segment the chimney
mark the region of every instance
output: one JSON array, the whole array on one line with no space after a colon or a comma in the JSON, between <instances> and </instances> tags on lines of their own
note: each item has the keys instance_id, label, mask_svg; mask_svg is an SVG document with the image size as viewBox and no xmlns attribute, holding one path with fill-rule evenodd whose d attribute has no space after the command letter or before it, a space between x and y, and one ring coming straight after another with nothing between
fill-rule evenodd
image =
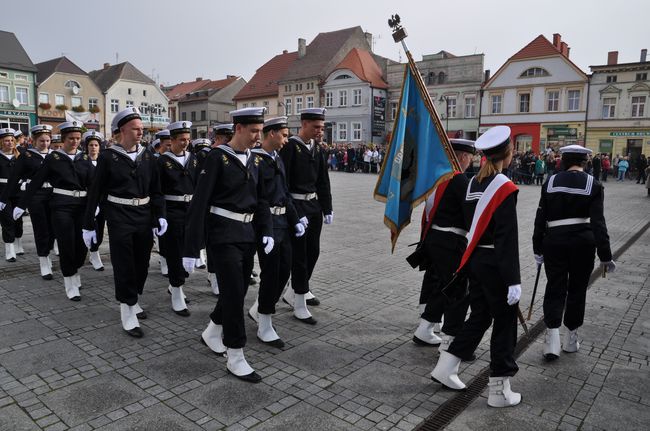
<instances>
[{"instance_id":1,"label":"chimney","mask_svg":"<svg viewBox=\"0 0 650 431\"><path fill-rule=\"evenodd\" d=\"M373 46L372 33L366 32L364 33L365 39L371 52L373 50Z\"/></svg>"},{"instance_id":2,"label":"chimney","mask_svg":"<svg viewBox=\"0 0 650 431\"><path fill-rule=\"evenodd\" d=\"M641 52L640 58L640 62L646 62L647 60L647 49L642 49Z\"/></svg>"},{"instance_id":3,"label":"chimney","mask_svg":"<svg viewBox=\"0 0 650 431\"><path fill-rule=\"evenodd\" d=\"M618 51L610 51L609 53L608 51L607 64L608 65L616 65L618 61Z\"/></svg>"},{"instance_id":4,"label":"chimney","mask_svg":"<svg viewBox=\"0 0 650 431\"><path fill-rule=\"evenodd\" d=\"M227 75L226 78L229 79L233 79L238 77L235 75Z\"/></svg>"},{"instance_id":5,"label":"chimney","mask_svg":"<svg viewBox=\"0 0 650 431\"><path fill-rule=\"evenodd\" d=\"M104 63L103 65L103 69L106 69L110 67L110 63Z\"/></svg>"},{"instance_id":6,"label":"chimney","mask_svg":"<svg viewBox=\"0 0 650 431\"><path fill-rule=\"evenodd\" d=\"M561 36L559 33L555 33L554 35L553 33L553 44L556 49L561 52Z\"/></svg>"},{"instance_id":7,"label":"chimney","mask_svg":"<svg viewBox=\"0 0 650 431\"><path fill-rule=\"evenodd\" d=\"M570 47L567 47L566 56L568 58L569 58L570 52Z\"/></svg>"},{"instance_id":8,"label":"chimney","mask_svg":"<svg viewBox=\"0 0 650 431\"><path fill-rule=\"evenodd\" d=\"M288 54L288 50L284 50L283 49L282 54Z\"/></svg>"},{"instance_id":9,"label":"chimney","mask_svg":"<svg viewBox=\"0 0 650 431\"><path fill-rule=\"evenodd\" d=\"M303 38L299 38L298 41L298 57L301 58L305 56L306 54L306 40Z\"/></svg>"},{"instance_id":10,"label":"chimney","mask_svg":"<svg viewBox=\"0 0 650 431\"><path fill-rule=\"evenodd\" d=\"M203 78L201 77L196 77L195 81L198 82L203 80Z\"/></svg>"},{"instance_id":11,"label":"chimney","mask_svg":"<svg viewBox=\"0 0 650 431\"><path fill-rule=\"evenodd\" d=\"M568 58L568 50L569 50L568 46L566 42L561 42L561 51L562 55Z\"/></svg>"},{"instance_id":12,"label":"chimney","mask_svg":"<svg viewBox=\"0 0 650 431\"><path fill-rule=\"evenodd\" d=\"M484 82L485 82L489 81L490 77L490 70L485 70L484 75Z\"/></svg>"}]
</instances>

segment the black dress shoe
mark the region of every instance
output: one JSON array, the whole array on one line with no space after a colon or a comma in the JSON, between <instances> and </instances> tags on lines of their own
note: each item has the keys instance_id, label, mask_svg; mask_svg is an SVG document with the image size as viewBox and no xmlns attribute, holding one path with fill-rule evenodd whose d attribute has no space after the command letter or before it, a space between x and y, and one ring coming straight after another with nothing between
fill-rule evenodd
<instances>
[{"instance_id":1,"label":"black dress shoe","mask_svg":"<svg viewBox=\"0 0 650 431\"><path fill-rule=\"evenodd\" d=\"M136 327L130 330L125 330L126 333L130 336L136 338L142 338L144 334L141 328L140 327Z\"/></svg>"},{"instance_id":2,"label":"black dress shoe","mask_svg":"<svg viewBox=\"0 0 650 431\"><path fill-rule=\"evenodd\" d=\"M252 276L249 281L249 285L252 285L250 286L257 284L257 282Z\"/></svg>"},{"instance_id":3,"label":"black dress shoe","mask_svg":"<svg viewBox=\"0 0 650 431\"><path fill-rule=\"evenodd\" d=\"M6 259L8 263L9 262L16 262L16 258L13 258L13 257L9 259Z\"/></svg>"},{"instance_id":4,"label":"black dress shoe","mask_svg":"<svg viewBox=\"0 0 650 431\"><path fill-rule=\"evenodd\" d=\"M312 306L316 306L320 305L320 302L318 298L314 297L306 300L306 304Z\"/></svg>"},{"instance_id":5,"label":"black dress shoe","mask_svg":"<svg viewBox=\"0 0 650 431\"><path fill-rule=\"evenodd\" d=\"M195 268L202 269L206 269L206 265L204 264L202 265L201 265Z\"/></svg>"},{"instance_id":6,"label":"black dress shoe","mask_svg":"<svg viewBox=\"0 0 650 431\"><path fill-rule=\"evenodd\" d=\"M42 275L42 278L45 280L51 280L53 279L53 275L51 274L45 274L47 275Z\"/></svg>"},{"instance_id":7,"label":"black dress shoe","mask_svg":"<svg viewBox=\"0 0 650 431\"><path fill-rule=\"evenodd\" d=\"M294 318L303 323L314 325L317 323L317 320L315 319L311 316L307 318L301 319L303 318L299 318L294 315Z\"/></svg>"},{"instance_id":8,"label":"black dress shoe","mask_svg":"<svg viewBox=\"0 0 650 431\"><path fill-rule=\"evenodd\" d=\"M136 317L139 319L145 320L148 317L146 311L143 310L142 312L136 314Z\"/></svg>"},{"instance_id":9,"label":"black dress shoe","mask_svg":"<svg viewBox=\"0 0 650 431\"><path fill-rule=\"evenodd\" d=\"M24 252L17 252L16 254L17 256L21 256L25 254Z\"/></svg>"},{"instance_id":10,"label":"black dress shoe","mask_svg":"<svg viewBox=\"0 0 650 431\"><path fill-rule=\"evenodd\" d=\"M282 349L285 347L285 343L280 339L278 339L270 341L266 341L262 340L258 335L258 340L265 344L275 348Z\"/></svg>"},{"instance_id":11,"label":"black dress shoe","mask_svg":"<svg viewBox=\"0 0 650 431\"><path fill-rule=\"evenodd\" d=\"M433 347L439 346L442 343L435 344L431 344L424 341L415 336L413 336L413 342L418 345L422 346Z\"/></svg>"},{"instance_id":12,"label":"black dress shoe","mask_svg":"<svg viewBox=\"0 0 650 431\"><path fill-rule=\"evenodd\" d=\"M254 270L253 269L251 274L253 277L257 277L259 274Z\"/></svg>"},{"instance_id":13,"label":"black dress shoe","mask_svg":"<svg viewBox=\"0 0 650 431\"><path fill-rule=\"evenodd\" d=\"M221 353L220 352L216 352L210 348L202 337L202 334L200 337L200 342L205 346L209 348L215 355L223 357L227 354L226 353L225 351Z\"/></svg>"},{"instance_id":14,"label":"black dress shoe","mask_svg":"<svg viewBox=\"0 0 650 431\"><path fill-rule=\"evenodd\" d=\"M81 299L81 297L79 296L75 296L69 299L72 301L79 302Z\"/></svg>"},{"instance_id":15,"label":"black dress shoe","mask_svg":"<svg viewBox=\"0 0 650 431\"><path fill-rule=\"evenodd\" d=\"M257 383L261 382L262 379L260 375L258 375L254 370L252 373L245 375L241 376L235 375L232 371L228 370L229 373L241 380L251 383Z\"/></svg>"},{"instance_id":16,"label":"black dress shoe","mask_svg":"<svg viewBox=\"0 0 650 431\"><path fill-rule=\"evenodd\" d=\"M104 267L102 265L102 267L95 269L95 271L104 271Z\"/></svg>"},{"instance_id":17,"label":"black dress shoe","mask_svg":"<svg viewBox=\"0 0 650 431\"><path fill-rule=\"evenodd\" d=\"M461 359L461 362L466 362L470 363L475 361L476 359L476 357L473 353L472 356L470 358L466 359Z\"/></svg>"},{"instance_id":18,"label":"black dress shoe","mask_svg":"<svg viewBox=\"0 0 650 431\"><path fill-rule=\"evenodd\" d=\"M187 317L190 316L190 313L188 309L186 307L186 309L178 311L174 310L174 313L178 315L183 317Z\"/></svg>"}]
</instances>

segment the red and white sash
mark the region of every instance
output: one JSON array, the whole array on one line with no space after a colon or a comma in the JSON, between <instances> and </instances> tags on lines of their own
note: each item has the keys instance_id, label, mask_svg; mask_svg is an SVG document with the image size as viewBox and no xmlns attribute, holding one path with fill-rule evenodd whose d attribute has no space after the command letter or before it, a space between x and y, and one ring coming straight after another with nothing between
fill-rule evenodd
<instances>
[{"instance_id":1,"label":"red and white sash","mask_svg":"<svg viewBox=\"0 0 650 431\"><path fill-rule=\"evenodd\" d=\"M503 174L498 174L490 183L479 199L476 207L468 236L468 245L463 255L459 266L455 273L457 273L462 269L469 259L478 244L486 229L495 211L508 196L518 190L512 181ZM467 188L471 187L471 181Z\"/></svg>"},{"instance_id":2,"label":"red and white sash","mask_svg":"<svg viewBox=\"0 0 650 431\"><path fill-rule=\"evenodd\" d=\"M424 240L432 225L435 214L448 185L455 175L459 174L459 172L454 172L452 177L444 181L438 185L427 199L422 216L421 227L421 233L420 237L422 242Z\"/></svg>"}]
</instances>

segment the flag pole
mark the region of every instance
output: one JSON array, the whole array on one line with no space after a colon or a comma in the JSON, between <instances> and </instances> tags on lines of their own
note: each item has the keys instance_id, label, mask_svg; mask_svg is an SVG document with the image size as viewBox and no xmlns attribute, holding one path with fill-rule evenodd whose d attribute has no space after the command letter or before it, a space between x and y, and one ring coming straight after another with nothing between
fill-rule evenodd
<instances>
[{"instance_id":1,"label":"flag pole","mask_svg":"<svg viewBox=\"0 0 650 431\"><path fill-rule=\"evenodd\" d=\"M389 25L393 30L393 37L395 42L400 42L407 56L409 66L415 79L416 84L422 94L428 96L423 98L424 103L431 116L435 119L434 123L438 133L442 137L441 142L444 149L454 169L460 173L461 169L446 132L442 127L441 120L427 90L419 70L405 41L407 35L406 30L400 25L400 17L396 14L391 17L388 21Z\"/></svg>"}]
</instances>

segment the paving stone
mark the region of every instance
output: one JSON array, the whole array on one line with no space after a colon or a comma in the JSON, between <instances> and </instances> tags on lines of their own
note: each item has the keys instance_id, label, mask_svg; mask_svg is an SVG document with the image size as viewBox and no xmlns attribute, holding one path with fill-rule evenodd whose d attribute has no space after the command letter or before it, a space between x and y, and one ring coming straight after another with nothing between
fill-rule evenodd
<instances>
[{"instance_id":1,"label":"paving stone","mask_svg":"<svg viewBox=\"0 0 650 431\"><path fill-rule=\"evenodd\" d=\"M650 370L647 368L641 370L634 368L617 364L614 364L611 369L606 379L605 383L610 389L621 391L639 396L647 396L647 386L638 383L647 380Z\"/></svg>"},{"instance_id":2,"label":"paving stone","mask_svg":"<svg viewBox=\"0 0 650 431\"><path fill-rule=\"evenodd\" d=\"M650 410L648 407L613 396L609 394L601 393L597 397L592 407L584 420L585 424L600 427L606 427L633 430L647 429L647 427L650 422Z\"/></svg>"},{"instance_id":3,"label":"paving stone","mask_svg":"<svg viewBox=\"0 0 650 431\"><path fill-rule=\"evenodd\" d=\"M253 428L256 430L298 430L304 431L351 430L359 429L353 425L323 412L315 407L299 404L283 411Z\"/></svg>"},{"instance_id":4,"label":"paving stone","mask_svg":"<svg viewBox=\"0 0 650 431\"><path fill-rule=\"evenodd\" d=\"M284 351L276 356L280 360L284 361L312 374L324 376L355 361L361 355L317 340L313 340L288 350Z\"/></svg>"},{"instance_id":5,"label":"paving stone","mask_svg":"<svg viewBox=\"0 0 650 431\"><path fill-rule=\"evenodd\" d=\"M95 325L107 323L107 322L112 323L119 318L119 308L112 309L106 306L100 305L92 305L87 307L81 308L71 313L64 312L52 316L52 319L64 326L69 330L74 330Z\"/></svg>"},{"instance_id":6,"label":"paving stone","mask_svg":"<svg viewBox=\"0 0 650 431\"><path fill-rule=\"evenodd\" d=\"M143 431L148 430L167 430L190 431L197 431L203 429L196 425L170 408L159 403L158 405L145 409L99 428L97 430L106 431L139 430Z\"/></svg>"},{"instance_id":7,"label":"paving stone","mask_svg":"<svg viewBox=\"0 0 650 431\"><path fill-rule=\"evenodd\" d=\"M55 368L71 364L80 364L88 355L68 341L63 339L58 340L0 355L0 364L3 366L16 377L20 378L35 374L51 368Z\"/></svg>"},{"instance_id":8,"label":"paving stone","mask_svg":"<svg viewBox=\"0 0 650 431\"><path fill-rule=\"evenodd\" d=\"M374 350L388 343L401 336L401 332L394 330L389 330L383 327L380 332L377 326L362 322L354 322L339 329L330 334L332 338L345 342L353 346L353 348L361 348L369 350Z\"/></svg>"},{"instance_id":9,"label":"paving stone","mask_svg":"<svg viewBox=\"0 0 650 431\"><path fill-rule=\"evenodd\" d=\"M500 409L488 408L485 398L481 397L476 400L457 417L445 430L450 431L485 430L514 431L528 430L543 431L556 430L556 425L543 418L531 413L530 407L525 404L521 404L513 408L506 408Z\"/></svg>"},{"instance_id":10,"label":"paving stone","mask_svg":"<svg viewBox=\"0 0 650 431\"><path fill-rule=\"evenodd\" d=\"M134 369L139 371L157 383L168 388L176 386L182 383L186 383L192 380L214 371L217 368L222 368L223 364L213 355L209 356L194 352L190 353L186 350L180 350L155 358L143 361L133 366Z\"/></svg>"},{"instance_id":11,"label":"paving stone","mask_svg":"<svg viewBox=\"0 0 650 431\"><path fill-rule=\"evenodd\" d=\"M4 303L0 303L0 322L4 321L15 320L13 319L23 318L28 315L14 305Z\"/></svg>"},{"instance_id":12,"label":"paving stone","mask_svg":"<svg viewBox=\"0 0 650 431\"><path fill-rule=\"evenodd\" d=\"M52 330L46 326L35 320L27 320L15 324L0 326L0 337L3 341L3 345L10 346L45 337L54 334Z\"/></svg>"},{"instance_id":13,"label":"paving stone","mask_svg":"<svg viewBox=\"0 0 650 431\"><path fill-rule=\"evenodd\" d=\"M26 431L39 430L40 428L30 419L28 415L23 412L21 408L16 405L11 405L0 409L0 431Z\"/></svg>"},{"instance_id":14,"label":"paving stone","mask_svg":"<svg viewBox=\"0 0 650 431\"><path fill-rule=\"evenodd\" d=\"M119 312L116 311L115 317L113 321L114 324L98 329L88 331L83 333L82 337L87 340L93 345L105 351L116 351L122 349L137 349L151 342L151 338L159 334L146 327L146 320L141 321L140 324L145 334L144 338L138 339L128 336L123 330L120 325L119 316Z\"/></svg>"}]
</instances>

